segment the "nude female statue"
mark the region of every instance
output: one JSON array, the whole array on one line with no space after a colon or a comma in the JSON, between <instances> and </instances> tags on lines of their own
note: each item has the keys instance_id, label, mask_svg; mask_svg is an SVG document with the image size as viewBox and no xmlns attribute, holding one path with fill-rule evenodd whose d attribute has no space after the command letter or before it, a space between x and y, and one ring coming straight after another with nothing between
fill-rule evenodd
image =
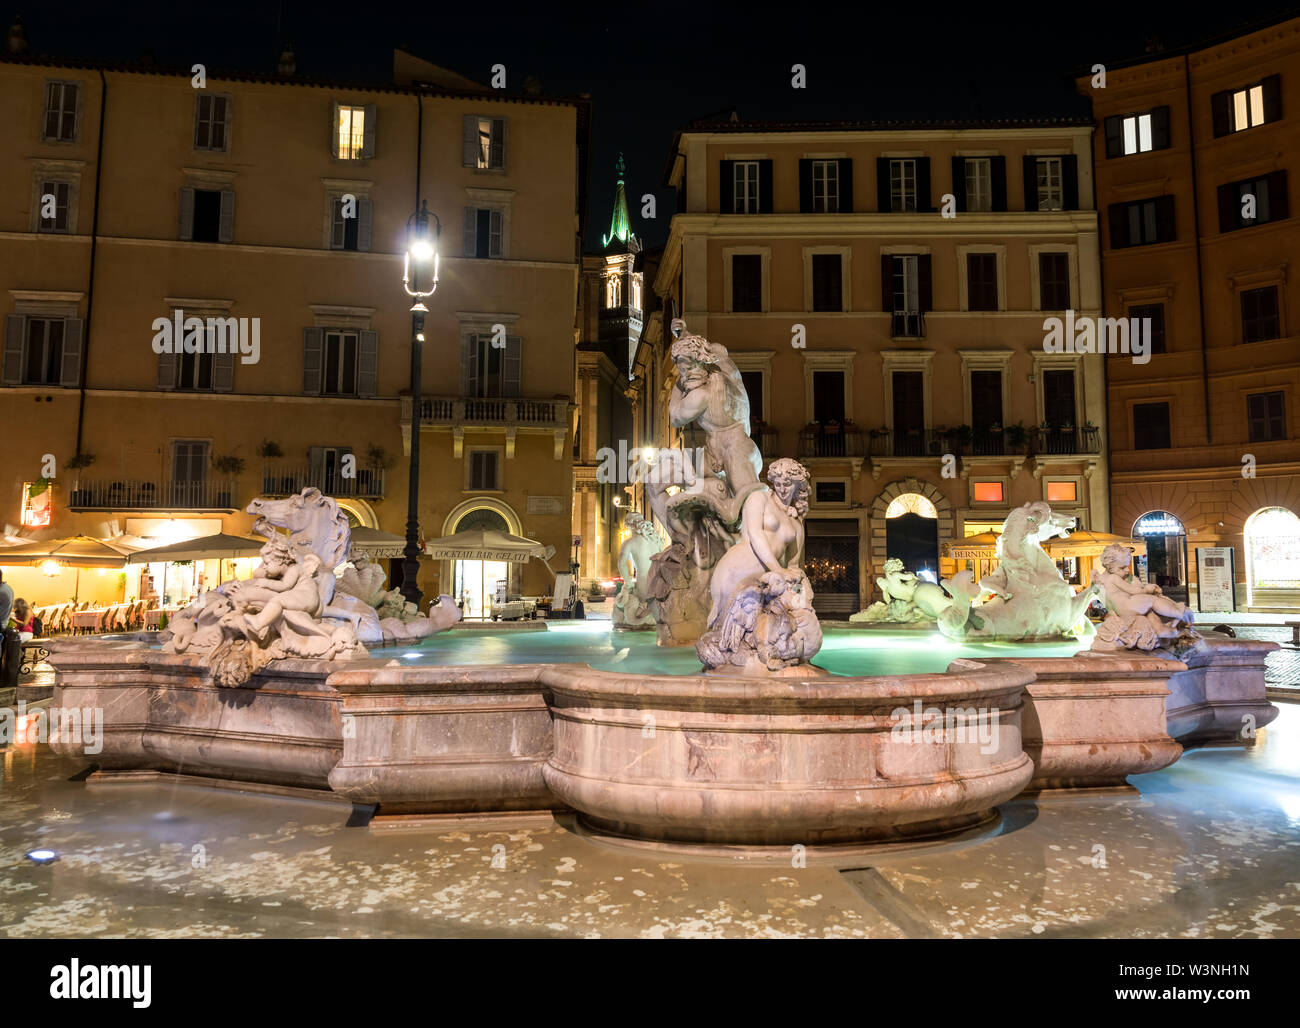
<instances>
[{"instance_id":1,"label":"nude female statue","mask_svg":"<svg viewBox=\"0 0 1300 1028\"><path fill-rule=\"evenodd\" d=\"M803 520L808 508L809 471L792 458L782 458L772 462L767 473L771 490L760 488L749 495L743 505L740 541L719 560L710 583L712 606L707 623L710 628L726 610L732 596L746 578L767 572L778 572L787 568L798 569L803 558L804 542Z\"/></svg>"}]
</instances>

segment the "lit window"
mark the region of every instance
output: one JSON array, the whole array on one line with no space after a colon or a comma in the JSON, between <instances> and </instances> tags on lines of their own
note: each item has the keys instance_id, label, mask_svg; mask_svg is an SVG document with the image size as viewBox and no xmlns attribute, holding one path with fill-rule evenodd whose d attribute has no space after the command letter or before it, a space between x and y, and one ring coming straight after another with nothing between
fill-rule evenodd
<instances>
[{"instance_id":1,"label":"lit window","mask_svg":"<svg viewBox=\"0 0 1300 1028\"><path fill-rule=\"evenodd\" d=\"M1002 482L974 482L973 487L973 498L975 502L1003 502L1004 496L1004 488Z\"/></svg>"},{"instance_id":2,"label":"lit window","mask_svg":"<svg viewBox=\"0 0 1300 1028\"><path fill-rule=\"evenodd\" d=\"M1077 502L1077 483L1069 481L1047 482L1047 500L1051 503L1061 502L1070 503Z\"/></svg>"},{"instance_id":3,"label":"lit window","mask_svg":"<svg viewBox=\"0 0 1300 1028\"><path fill-rule=\"evenodd\" d=\"M20 523L25 527L45 527L51 524L51 501L52 491L48 480L43 479L38 482L23 482L23 504Z\"/></svg>"},{"instance_id":4,"label":"lit window","mask_svg":"<svg viewBox=\"0 0 1300 1028\"><path fill-rule=\"evenodd\" d=\"M1122 124L1123 138L1123 151L1125 155L1129 155L1152 150L1152 116L1148 113L1125 117Z\"/></svg>"},{"instance_id":5,"label":"lit window","mask_svg":"<svg viewBox=\"0 0 1300 1028\"><path fill-rule=\"evenodd\" d=\"M342 159L359 159L363 157L365 140L365 108L340 105L336 109L336 144L337 156Z\"/></svg>"},{"instance_id":6,"label":"lit window","mask_svg":"<svg viewBox=\"0 0 1300 1028\"><path fill-rule=\"evenodd\" d=\"M620 278L616 275L611 275L607 278L606 285L606 308L617 308L620 304Z\"/></svg>"}]
</instances>

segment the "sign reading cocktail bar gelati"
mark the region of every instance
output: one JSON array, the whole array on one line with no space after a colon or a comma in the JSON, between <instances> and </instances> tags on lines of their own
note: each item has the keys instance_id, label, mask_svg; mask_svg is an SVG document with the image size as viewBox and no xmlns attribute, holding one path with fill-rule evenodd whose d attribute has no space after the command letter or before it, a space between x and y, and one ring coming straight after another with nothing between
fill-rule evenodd
<instances>
[{"instance_id":1,"label":"sign reading cocktail bar gelati","mask_svg":"<svg viewBox=\"0 0 1300 1028\"><path fill-rule=\"evenodd\" d=\"M1138 520L1135 526L1135 533L1143 535L1182 535L1186 533L1182 522L1171 514L1162 511L1152 513L1144 516Z\"/></svg>"}]
</instances>

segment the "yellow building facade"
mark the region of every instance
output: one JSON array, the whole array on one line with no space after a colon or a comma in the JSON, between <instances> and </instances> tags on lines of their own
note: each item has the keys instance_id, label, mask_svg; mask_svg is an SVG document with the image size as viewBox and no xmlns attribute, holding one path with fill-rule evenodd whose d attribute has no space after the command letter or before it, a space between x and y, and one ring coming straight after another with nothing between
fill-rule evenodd
<instances>
[{"instance_id":1,"label":"yellow building facade","mask_svg":"<svg viewBox=\"0 0 1300 1028\"><path fill-rule=\"evenodd\" d=\"M1212 555L1235 569L1236 609L1293 610L1300 606L1300 332L1300 233L1291 209L1300 157L1300 19L1293 18L1232 39L1106 68L1104 85L1093 75L1079 77L1079 92L1091 97L1096 125L1094 156L1103 234L1102 259L1107 313L1153 318L1160 347L1143 367L1112 358L1108 366L1115 532L1145 534L1149 545L1145 573L1172 594L1197 602L1197 550L1227 548ZM1226 598L1204 609L1226 609Z\"/></svg>"},{"instance_id":2,"label":"yellow building facade","mask_svg":"<svg viewBox=\"0 0 1300 1028\"><path fill-rule=\"evenodd\" d=\"M0 161L0 298L6 325L0 411L7 438L0 506L12 532L50 536L127 534L165 541L214 531L249 532L248 501L314 486L337 498L357 524L405 533L410 429L410 301L401 288L407 221L423 199L441 220L440 281L424 328L419 528L426 539L485 524L569 550L571 507L575 305L589 119L586 102L489 90L399 52L392 85L338 83L289 75L196 75L186 70L102 65L12 56L0 62L0 130L9 142ZM239 353L169 351L172 326L189 318L245 332ZM46 579L34 569L10 569L5 577L34 602L66 601L73 593L70 571ZM132 599L146 583L93 573L82 575L82 600ZM420 585L426 596L462 591L454 562L422 562ZM548 594L552 577L537 562L511 570L511 591ZM212 587L219 569L208 567L187 586ZM474 569L481 607L484 568Z\"/></svg>"},{"instance_id":3,"label":"yellow building facade","mask_svg":"<svg viewBox=\"0 0 1300 1028\"><path fill-rule=\"evenodd\" d=\"M796 456L812 470L813 486L805 561L822 613L841 617L878 598L874 580L888 557L900 557L911 570L939 576L957 569L939 554L942 543L999 526L1014 506L1043 498L1087 528L1109 530L1103 368L1096 353L1054 352L1045 343L1047 318L1096 318L1101 308L1097 216L1093 207L1089 126L1081 120L960 125L698 124L677 135L667 179L678 191L678 209L653 287L669 310L685 319L688 329L725 345L745 378L751 401L752 432L765 458ZM649 326L637 374L645 389L643 418L655 420L659 446L685 441L666 424L667 399L675 386L666 316Z\"/></svg>"}]
</instances>

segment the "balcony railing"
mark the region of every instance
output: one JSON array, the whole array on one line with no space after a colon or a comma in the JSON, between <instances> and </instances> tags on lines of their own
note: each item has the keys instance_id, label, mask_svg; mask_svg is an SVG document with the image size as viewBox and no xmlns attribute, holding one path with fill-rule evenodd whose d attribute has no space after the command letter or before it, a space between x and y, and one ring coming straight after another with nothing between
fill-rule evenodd
<instances>
[{"instance_id":1,"label":"balcony railing","mask_svg":"<svg viewBox=\"0 0 1300 1028\"><path fill-rule=\"evenodd\" d=\"M357 466L353 477L344 476L339 469L287 468L268 466L262 470L262 494L266 496L282 496L299 494L304 488L316 488L326 495L375 499L385 496L385 470Z\"/></svg>"},{"instance_id":2,"label":"balcony railing","mask_svg":"<svg viewBox=\"0 0 1300 1028\"><path fill-rule=\"evenodd\" d=\"M823 426L807 426L800 432L798 449L800 458L835 457L846 457L859 458L867 455L865 434L858 427L828 424Z\"/></svg>"},{"instance_id":3,"label":"balcony railing","mask_svg":"<svg viewBox=\"0 0 1300 1028\"><path fill-rule=\"evenodd\" d=\"M759 448L762 458L776 458L780 456L780 434L777 429L764 425L751 426L751 437Z\"/></svg>"},{"instance_id":4,"label":"balcony railing","mask_svg":"<svg viewBox=\"0 0 1300 1028\"><path fill-rule=\"evenodd\" d=\"M878 430L870 435L869 455L873 457L939 457L946 454L976 456L1006 456L1024 454L1062 455L1100 453L1100 432L1098 428L1063 428L1025 430L1023 436L1006 431L976 431L957 429L929 429L898 432Z\"/></svg>"},{"instance_id":5,"label":"balcony railing","mask_svg":"<svg viewBox=\"0 0 1300 1028\"><path fill-rule=\"evenodd\" d=\"M520 426L550 429L561 429L567 426L569 401L563 398L555 399L431 396L421 396L420 418L423 426L442 427L468 424L505 427ZM412 409L411 397L402 397L402 419L409 423Z\"/></svg>"},{"instance_id":6,"label":"balcony railing","mask_svg":"<svg viewBox=\"0 0 1300 1028\"><path fill-rule=\"evenodd\" d=\"M238 508L235 482L228 479L195 481L99 480L81 479L73 490L69 503L69 509L136 510L224 510Z\"/></svg>"},{"instance_id":7,"label":"balcony railing","mask_svg":"<svg viewBox=\"0 0 1300 1028\"><path fill-rule=\"evenodd\" d=\"M891 336L895 338L923 338L925 334L924 314L917 312L893 312L891 322Z\"/></svg>"}]
</instances>

